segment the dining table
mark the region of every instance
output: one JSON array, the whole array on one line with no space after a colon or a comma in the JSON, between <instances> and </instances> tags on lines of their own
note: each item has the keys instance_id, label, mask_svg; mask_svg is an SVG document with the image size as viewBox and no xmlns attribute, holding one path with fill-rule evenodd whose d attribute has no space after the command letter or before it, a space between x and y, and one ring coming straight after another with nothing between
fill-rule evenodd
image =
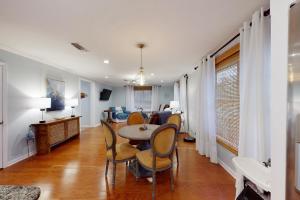
<instances>
[{"instance_id":1,"label":"dining table","mask_svg":"<svg viewBox=\"0 0 300 200\"><path fill-rule=\"evenodd\" d=\"M150 124L138 124L134 125L128 125L123 127L118 130L118 135L123 138L133 141L137 141L138 143L137 148L142 151L146 150L151 148L150 141L153 131L157 129L160 125ZM129 164L128 168L130 172L134 174L135 177L150 177L152 176L152 172L148 170L147 170L140 165L136 165L137 160L130 163ZM136 166L138 166L139 170L136 170Z\"/></svg>"}]
</instances>

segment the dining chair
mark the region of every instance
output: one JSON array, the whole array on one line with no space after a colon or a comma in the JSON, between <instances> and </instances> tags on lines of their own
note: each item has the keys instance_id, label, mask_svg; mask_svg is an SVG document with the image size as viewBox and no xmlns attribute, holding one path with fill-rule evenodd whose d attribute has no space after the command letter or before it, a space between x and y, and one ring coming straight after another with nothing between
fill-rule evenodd
<instances>
[{"instance_id":1,"label":"dining chair","mask_svg":"<svg viewBox=\"0 0 300 200\"><path fill-rule=\"evenodd\" d=\"M173 171L173 155L176 139L176 125L172 124L164 124L155 130L152 134L150 141L151 145L151 149L146 150L138 152L136 155L137 162L136 163L136 170L138 170L138 166L139 164L146 169L152 172L152 199L155 199L156 181L156 172L164 171L170 169L170 186L172 191L174 190Z\"/></svg>"},{"instance_id":2,"label":"dining chair","mask_svg":"<svg viewBox=\"0 0 300 200\"><path fill-rule=\"evenodd\" d=\"M143 118L145 117L143 117L141 112L133 112L129 114L127 121L127 125L143 124L145 119Z\"/></svg>"},{"instance_id":3,"label":"dining chair","mask_svg":"<svg viewBox=\"0 0 300 200\"><path fill-rule=\"evenodd\" d=\"M106 163L105 176L107 177L109 162L113 162L113 177L112 181L113 187L115 184L116 168L116 164L126 162L126 166L128 161L135 160L136 158L136 153L140 151L139 150L135 148L128 143L124 143L116 144L117 143L117 139L115 131L112 128L108 123L102 120L101 119L102 128L103 126L103 131L105 136L106 150Z\"/></svg>"},{"instance_id":4,"label":"dining chair","mask_svg":"<svg viewBox=\"0 0 300 200\"><path fill-rule=\"evenodd\" d=\"M169 117L167 121L168 124L175 124L177 128L176 129L176 139L175 150L177 163L177 167L179 164L179 160L178 145L178 135L181 129L181 115L179 114L173 114L170 116Z\"/></svg>"}]
</instances>

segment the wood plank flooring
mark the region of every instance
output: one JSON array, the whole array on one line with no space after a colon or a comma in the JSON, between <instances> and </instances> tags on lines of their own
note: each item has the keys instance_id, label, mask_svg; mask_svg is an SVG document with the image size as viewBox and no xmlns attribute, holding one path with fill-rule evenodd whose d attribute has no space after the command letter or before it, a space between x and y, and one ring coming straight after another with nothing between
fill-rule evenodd
<instances>
[{"instance_id":1,"label":"wood plank flooring","mask_svg":"<svg viewBox=\"0 0 300 200\"><path fill-rule=\"evenodd\" d=\"M107 180L105 177L105 145L101 127L85 129L79 138L72 140L54 149L50 154L42 156L34 156L26 160L0 171L0 184L34 185L40 187L42 191L41 200L55 199L60 200L68 199L77 200L101 199L136 200L142 199L144 200L151 199L151 184L145 179L140 179L136 181L134 176L126 170L125 164L117 164L116 186L113 189L111 184L112 168L110 166ZM234 180L221 166L209 163L208 159L198 154L195 149L194 144L189 144L182 142L182 135L179 145L179 149L180 163L178 168L175 164L174 170L175 190L171 192L169 186L169 172L158 174L157 195L157 200L173 200L177 199L190 200L233 200L235 193ZM118 129L121 125L114 124L114 128ZM118 142L126 141L118 137Z\"/></svg>"}]
</instances>

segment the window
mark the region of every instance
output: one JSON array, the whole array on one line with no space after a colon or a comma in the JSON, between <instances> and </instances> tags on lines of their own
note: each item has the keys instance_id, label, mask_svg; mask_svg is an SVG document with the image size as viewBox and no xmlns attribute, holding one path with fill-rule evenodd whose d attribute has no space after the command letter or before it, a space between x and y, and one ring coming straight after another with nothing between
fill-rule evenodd
<instances>
[{"instance_id":1,"label":"window","mask_svg":"<svg viewBox=\"0 0 300 200\"><path fill-rule=\"evenodd\" d=\"M151 103L152 91L150 86L150 90L148 87L135 87L134 96L134 105L136 109L141 108L143 108L144 111L150 111L151 109Z\"/></svg>"},{"instance_id":2,"label":"window","mask_svg":"<svg viewBox=\"0 0 300 200\"><path fill-rule=\"evenodd\" d=\"M236 50L234 51L231 49L226 52L219 57L223 59L221 61L216 58L216 105L217 127L217 142L232 152L237 154L238 145L239 137L239 46L235 46Z\"/></svg>"}]
</instances>

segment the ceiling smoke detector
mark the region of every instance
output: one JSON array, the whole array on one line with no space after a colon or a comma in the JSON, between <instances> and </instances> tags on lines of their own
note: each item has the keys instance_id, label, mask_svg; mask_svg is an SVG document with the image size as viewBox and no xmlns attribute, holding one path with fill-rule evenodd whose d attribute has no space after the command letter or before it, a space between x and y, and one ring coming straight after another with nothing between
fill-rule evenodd
<instances>
[{"instance_id":1,"label":"ceiling smoke detector","mask_svg":"<svg viewBox=\"0 0 300 200\"><path fill-rule=\"evenodd\" d=\"M79 44L77 43L71 43L72 46L81 51L87 52L88 50Z\"/></svg>"}]
</instances>

